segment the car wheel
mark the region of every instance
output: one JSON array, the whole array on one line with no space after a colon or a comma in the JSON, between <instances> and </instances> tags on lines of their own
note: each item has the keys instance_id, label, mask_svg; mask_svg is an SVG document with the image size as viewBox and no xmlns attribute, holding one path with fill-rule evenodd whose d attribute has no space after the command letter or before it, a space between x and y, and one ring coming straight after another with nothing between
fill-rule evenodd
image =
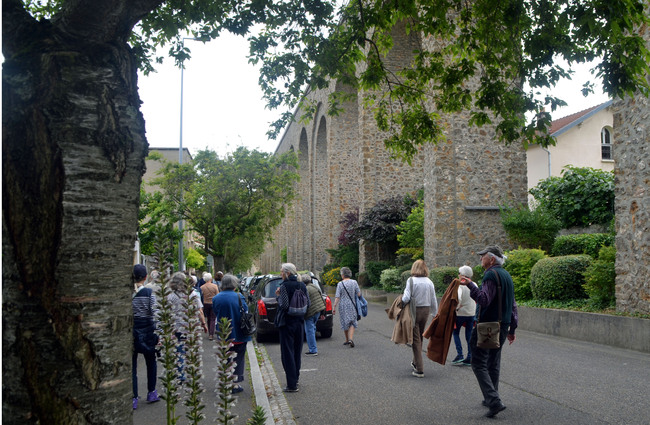
<instances>
[{"instance_id":1,"label":"car wheel","mask_svg":"<svg viewBox=\"0 0 650 425\"><path fill-rule=\"evenodd\" d=\"M328 329L326 330L320 331L320 336L323 338L330 338L332 335L332 329Z\"/></svg>"}]
</instances>

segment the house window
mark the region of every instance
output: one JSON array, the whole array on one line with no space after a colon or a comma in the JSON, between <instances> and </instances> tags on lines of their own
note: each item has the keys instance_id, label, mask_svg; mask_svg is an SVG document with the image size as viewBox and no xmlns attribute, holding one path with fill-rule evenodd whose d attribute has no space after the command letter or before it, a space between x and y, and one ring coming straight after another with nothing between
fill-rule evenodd
<instances>
[{"instance_id":1,"label":"house window","mask_svg":"<svg viewBox=\"0 0 650 425\"><path fill-rule=\"evenodd\" d=\"M613 160L612 154L611 133L609 129L603 128L601 131L601 154L602 160Z\"/></svg>"}]
</instances>

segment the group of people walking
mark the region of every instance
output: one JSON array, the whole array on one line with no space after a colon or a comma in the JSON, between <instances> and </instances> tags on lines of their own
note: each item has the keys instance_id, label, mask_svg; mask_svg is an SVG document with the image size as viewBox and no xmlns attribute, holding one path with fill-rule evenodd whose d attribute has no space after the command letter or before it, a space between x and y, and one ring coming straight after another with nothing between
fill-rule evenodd
<instances>
[{"instance_id":1,"label":"group of people walking","mask_svg":"<svg viewBox=\"0 0 650 425\"><path fill-rule=\"evenodd\" d=\"M506 408L498 392L502 348L506 338L511 345L515 340L518 317L512 278L503 267L506 257L498 246L492 245L478 252L484 271L481 287L472 281L473 271L468 265L459 268L457 292L452 298L456 300L453 336L457 354L452 363L471 366L483 395L483 405L488 408L487 417L493 417ZM326 311L320 290L314 286L310 274L299 275L294 264L286 263L281 266L282 282L276 290L278 305L275 321L279 334L281 359L286 379L285 392L299 392L301 360L305 335L308 349L305 356L318 356L315 334L317 322ZM155 333L156 307L155 292L144 286L147 271L141 264L134 267L135 293L133 299L134 326L133 383L133 409L138 408L137 355L142 352L146 360L148 385L147 402L159 401L155 387L156 381ZM426 334L425 327L430 316L438 318L438 304L433 283L429 278L429 271L423 260L418 260L412 265L410 278L400 299L404 315L408 313L412 330L412 375L423 379L423 339ZM215 337L215 323L225 317L238 325L241 315L241 309L248 310L244 297L235 291L238 282L235 276L228 274L220 276L220 285L212 283L212 275L203 276L206 283L202 285L203 303L199 294L190 297L189 302L195 302L198 319L211 340ZM341 280L337 285L332 314L339 313L340 324L345 336L344 346L355 348L354 334L359 316L356 301L362 293L349 268L342 267ZM235 324L229 337L234 340L235 383L244 380L246 344L252 338L243 334ZM480 348L475 322L493 322L500 321L499 348ZM172 276L172 292L169 296L173 306L182 302L182 283L187 278L180 272ZM179 323L176 335L179 342L179 354L183 352L183 326ZM463 356L460 332L464 326L468 356ZM296 291L302 291L302 304L295 301ZM233 388L233 393L242 392L243 388L239 384ZM446 304L447 293L441 303Z\"/></svg>"},{"instance_id":2,"label":"group of people walking","mask_svg":"<svg viewBox=\"0 0 650 425\"><path fill-rule=\"evenodd\" d=\"M232 339L233 343L232 351L236 354L233 360L235 364L233 393L243 392L243 387L238 384L244 380L246 346L251 337L242 334L238 326L241 316L241 309L249 310L243 295L235 291L239 280L234 275L217 272L218 281L214 284L212 275L208 273L203 274L201 281L195 281L194 290L188 293L188 276L183 272L176 272L170 277L169 286L171 291L167 296L174 318L174 332L177 343L176 348L178 355L178 377L181 384L185 381L184 366L185 342L187 338L187 306L191 304L194 308L195 317L189 319L197 321L210 340L214 339L217 323L223 318L230 319L233 325L228 339ZM133 334L134 342L132 365L133 395L133 410L137 409L139 402L137 370L138 353L144 355L147 371L147 402L152 403L160 400L156 390L157 372L156 356L158 347L156 294L159 288L155 283L145 285L147 271L145 266L138 264L133 267L133 276L135 291L132 301L134 320Z\"/></svg>"}]
</instances>

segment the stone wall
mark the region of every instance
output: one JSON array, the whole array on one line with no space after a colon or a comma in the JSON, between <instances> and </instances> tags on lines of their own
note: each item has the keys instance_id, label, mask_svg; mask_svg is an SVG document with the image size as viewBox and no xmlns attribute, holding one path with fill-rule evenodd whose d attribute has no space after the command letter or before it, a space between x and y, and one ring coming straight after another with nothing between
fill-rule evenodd
<instances>
[{"instance_id":1,"label":"stone wall","mask_svg":"<svg viewBox=\"0 0 650 425\"><path fill-rule=\"evenodd\" d=\"M650 164L647 160L650 156L650 100L640 95L615 102L614 117L614 135L613 154L616 165L615 178L616 248L616 302L618 311L630 312L650 313ZM640 31L646 41L646 45L650 48L650 31L646 25Z\"/></svg>"}]
</instances>

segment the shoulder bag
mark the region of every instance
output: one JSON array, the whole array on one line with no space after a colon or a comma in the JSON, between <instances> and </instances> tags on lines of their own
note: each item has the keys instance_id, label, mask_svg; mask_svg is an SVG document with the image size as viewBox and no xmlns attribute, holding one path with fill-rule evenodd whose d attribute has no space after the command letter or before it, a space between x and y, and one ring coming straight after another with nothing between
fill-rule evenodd
<instances>
[{"instance_id":1,"label":"shoulder bag","mask_svg":"<svg viewBox=\"0 0 650 425\"><path fill-rule=\"evenodd\" d=\"M256 326L253 314L247 311L243 307L241 297L238 293L237 295L239 303L240 313L240 321L239 326L241 333L245 336L250 336L256 333Z\"/></svg>"},{"instance_id":2,"label":"shoulder bag","mask_svg":"<svg viewBox=\"0 0 650 425\"><path fill-rule=\"evenodd\" d=\"M493 270L496 276L497 283L498 305L498 322L479 322L477 325L477 347L484 349L495 349L500 348L500 328L502 317L502 293L499 275L497 271ZM479 321L480 319L480 311L481 307L479 305Z\"/></svg>"}]
</instances>

